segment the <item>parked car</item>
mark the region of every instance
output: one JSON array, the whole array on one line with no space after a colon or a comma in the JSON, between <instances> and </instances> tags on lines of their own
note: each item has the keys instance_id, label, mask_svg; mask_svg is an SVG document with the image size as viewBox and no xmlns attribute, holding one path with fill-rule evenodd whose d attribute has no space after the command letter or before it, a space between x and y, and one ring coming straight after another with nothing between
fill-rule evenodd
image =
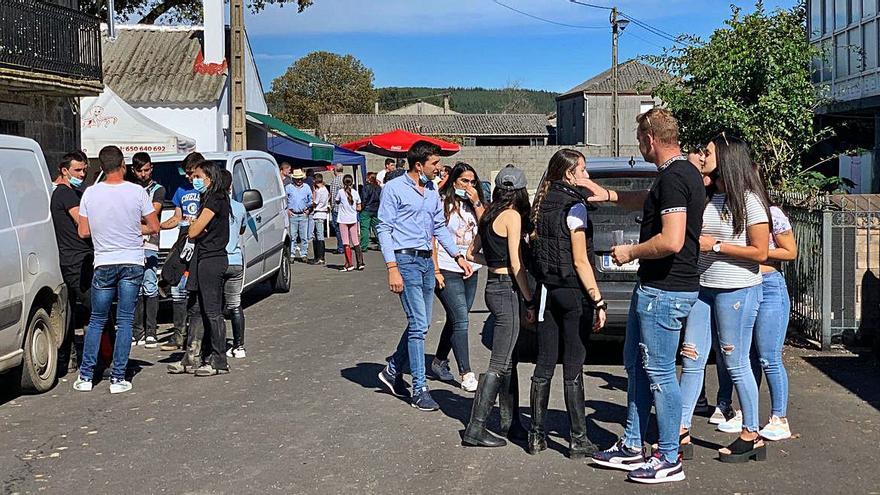
<instances>
[{"instance_id":1,"label":"parked car","mask_svg":"<svg viewBox=\"0 0 880 495\"><path fill-rule=\"evenodd\" d=\"M39 145L31 139L0 135L0 253L0 372L13 373L11 380L27 391L43 392L52 388L56 380L58 351L63 339L69 316L66 288L61 275L58 249L49 209L52 187L45 159Z\"/></svg>"},{"instance_id":2,"label":"parked car","mask_svg":"<svg viewBox=\"0 0 880 495\"><path fill-rule=\"evenodd\" d=\"M240 237L245 264L244 291L248 290L263 281L269 280L274 290L278 292L290 291L291 277L289 261L290 252L289 221L286 211L286 198L276 161L271 155L258 151L248 151L203 153L205 159L216 163L220 168L230 170L233 177L233 198L249 207L246 232ZM165 221L173 215L175 208L171 200L175 192L180 186L187 185L187 179L181 167L185 155L155 155L153 159L153 179L166 188L166 196L160 220ZM179 234L178 228L160 231L159 265L160 269ZM254 201L258 193L260 201Z\"/></svg>"}]
</instances>

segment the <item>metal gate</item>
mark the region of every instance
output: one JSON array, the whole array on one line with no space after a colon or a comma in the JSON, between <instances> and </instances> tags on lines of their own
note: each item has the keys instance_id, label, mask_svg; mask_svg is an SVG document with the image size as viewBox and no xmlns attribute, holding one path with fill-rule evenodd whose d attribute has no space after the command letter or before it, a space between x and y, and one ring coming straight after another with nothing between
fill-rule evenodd
<instances>
[{"instance_id":1,"label":"metal gate","mask_svg":"<svg viewBox=\"0 0 880 495\"><path fill-rule=\"evenodd\" d=\"M880 325L880 232L880 195L837 195L814 198L802 195L777 193L772 195L791 219L798 246L798 259L783 266L792 302L791 325L802 334L825 350L836 340L872 336Z\"/></svg>"}]
</instances>

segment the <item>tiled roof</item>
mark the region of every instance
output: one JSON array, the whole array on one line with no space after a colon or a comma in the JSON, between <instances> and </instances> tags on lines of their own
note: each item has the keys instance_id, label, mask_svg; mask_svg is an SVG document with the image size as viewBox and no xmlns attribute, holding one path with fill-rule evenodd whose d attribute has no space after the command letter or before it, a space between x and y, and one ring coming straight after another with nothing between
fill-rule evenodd
<instances>
[{"instance_id":1,"label":"tiled roof","mask_svg":"<svg viewBox=\"0 0 880 495\"><path fill-rule=\"evenodd\" d=\"M619 94L636 94L649 95L657 85L664 81L671 79L671 75L659 69L642 63L636 60L630 60L618 65L619 89ZM582 92L590 94L609 94L613 91L612 68L609 69L563 93L559 98Z\"/></svg>"},{"instance_id":2,"label":"tiled roof","mask_svg":"<svg viewBox=\"0 0 880 495\"><path fill-rule=\"evenodd\" d=\"M541 114L456 114L434 115L348 114L327 114L319 116L319 129L322 134L341 136L367 136L387 132L398 129L425 135L444 136L525 136L546 137L548 133L548 121L546 116Z\"/></svg>"},{"instance_id":3,"label":"tiled roof","mask_svg":"<svg viewBox=\"0 0 880 495\"><path fill-rule=\"evenodd\" d=\"M217 74L195 72L196 64L202 49L203 31L201 27L162 27L120 26L117 30L117 40L110 41L102 32L102 51L104 83L109 86L123 99L130 104L214 105L220 98L226 79L226 69Z\"/></svg>"},{"instance_id":4,"label":"tiled roof","mask_svg":"<svg viewBox=\"0 0 880 495\"><path fill-rule=\"evenodd\" d=\"M443 107L421 101L387 112L388 114L401 115L431 115L454 114L458 113L451 110L445 111Z\"/></svg>"}]
</instances>

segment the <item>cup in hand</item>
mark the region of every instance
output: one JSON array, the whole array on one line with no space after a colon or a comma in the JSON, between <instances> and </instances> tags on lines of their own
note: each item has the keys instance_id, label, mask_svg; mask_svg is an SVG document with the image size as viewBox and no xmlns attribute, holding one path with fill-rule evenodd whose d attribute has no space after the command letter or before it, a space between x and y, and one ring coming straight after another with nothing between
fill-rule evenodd
<instances>
[{"instance_id":1,"label":"cup in hand","mask_svg":"<svg viewBox=\"0 0 880 495\"><path fill-rule=\"evenodd\" d=\"M613 230L612 233L612 246L619 246L624 244L624 230Z\"/></svg>"}]
</instances>

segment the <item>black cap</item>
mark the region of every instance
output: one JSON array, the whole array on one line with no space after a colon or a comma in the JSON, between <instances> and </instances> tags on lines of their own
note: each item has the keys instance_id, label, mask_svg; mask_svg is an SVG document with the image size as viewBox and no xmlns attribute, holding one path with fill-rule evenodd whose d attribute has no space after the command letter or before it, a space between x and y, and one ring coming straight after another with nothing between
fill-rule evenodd
<instances>
[{"instance_id":1,"label":"black cap","mask_svg":"<svg viewBox=\"0 0 880 495\"><path fill-rule=\"evenodd\" d=\"M507 190L512 190L523 189L527 187L527 181L524 172L512 165L508 165L497 173L495 180L495 187Z\"/></svg>"}]
</instances>

